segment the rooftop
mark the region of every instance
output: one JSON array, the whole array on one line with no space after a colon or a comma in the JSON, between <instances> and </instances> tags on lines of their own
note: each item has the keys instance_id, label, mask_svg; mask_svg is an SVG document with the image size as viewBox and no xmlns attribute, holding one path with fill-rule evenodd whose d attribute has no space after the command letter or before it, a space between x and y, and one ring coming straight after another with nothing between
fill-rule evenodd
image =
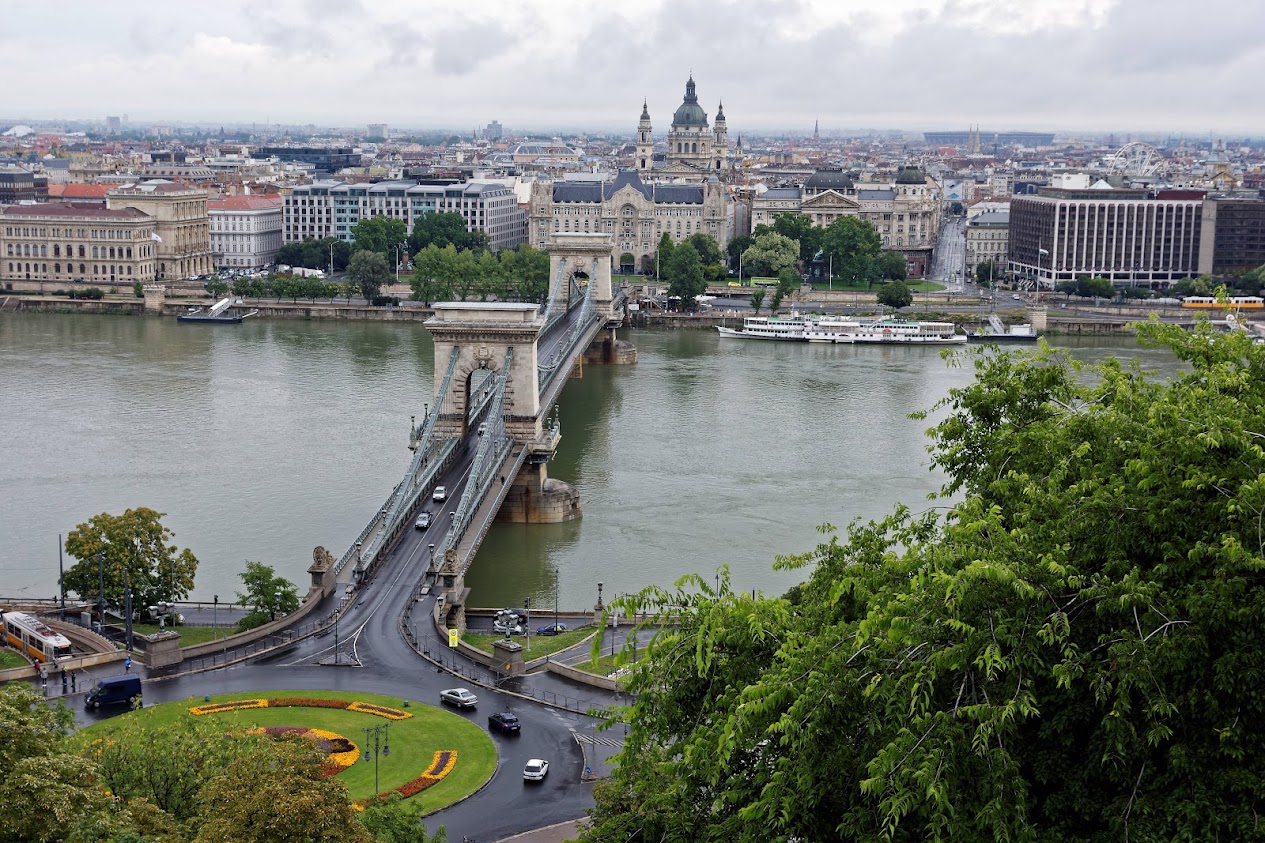
<instances>
[{"instance_id":1,"label":"rooftop","mask_svg":"<svg viewBox=\"0 0 1265 843\"><path fill-rule=\"evenodd\" d=\"M249 195L226 197L209 200L207 204L208 212L280 210L284 202L281 196L276 194L269 195Z\"/></svg>"},{"instance_id":2,"label":"rooftop","mask_svg":"<svg viewBox=\"0 0 1265 843\"><path fill-rule=\"evenodd\" d=\"M97 203L79 203L68 202L28 205L0 206L0 215L8 217L92 217L106 219L153 219L147 214L135 208L108 209Z\"/></svg>"}]
</instances>

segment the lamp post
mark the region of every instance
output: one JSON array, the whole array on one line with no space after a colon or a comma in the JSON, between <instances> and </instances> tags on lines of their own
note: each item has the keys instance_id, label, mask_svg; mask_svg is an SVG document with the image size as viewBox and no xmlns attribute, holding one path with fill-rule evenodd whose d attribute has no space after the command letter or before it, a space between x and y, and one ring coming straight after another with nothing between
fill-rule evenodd
<instances>
[{"instance_id":1,"label":"lamp post","mask_svg":"<svg viewBox=\"0 0 1265 843\"><path fill-rule=\"evenodd\" d=\"M400 251L404 248L406 257L407 255L407 243L400 243L393 247L395 254L395 280L397 285L399 282Z\"/></svg>"},{"instance_id":2,"label":"lamp post","mask_svg":"<svg viewBox=\"0 0 1265 843\"><path fill-rule=\"evenodd\" d=\"M387 722L377 726L364 728L366 739L364 758L366 762L373 760L375 769L375 784L374 793L375 799L380 791L379 780L379 757L389 757L390 753L388 731L391 724ZM372 751L367 747L371 739L374 747Z\"/></svg>"},{"instance_id":3,"label":"lamp post","mask_svg":"<svg viewBox=\"0 0 1265 843\"><path fill-rule=\"evenodd\" d=\"M97 554L97 558L99 571L99 589L98 612L98 617L100 628L104 630L104 614L106 603L104 592L104 562L105 552L102 551Z\"/></svg>"},{"instance_id":4,"label":"lamp post","mask_svg":"<svg viewBox=\"0 0 1265 843\"><path fill-rule=\"evenodd\" d=\"M59 562L59 591L60 597L59 601L61 621L65 622L65 597L64 570L62 537L59 533L58 540Z\"/></svg>"},{"instance_id":5,"label":"lamp post","mask_svg":"<svg viewBox=\"0 0 1265 843\"><path fill-rule=\"evenodd\" d=\"M218 593L213 596L213 639L218 639Z\"/></svg>"},{"instance_id":6,"label":"lamp post","mask_svg":"<svg viewBox=\"0 0 1265 843\"><path fill-rule=\"evenodd\" d=\"M554 585L555 607L555 620L553 630L556 635L558 633L559 617L558 592L559 577L560 575L558 565L555 564L555 581Z\"/></svg>"},{"instance_id":7,"label":"lamp post","mask_svg":"<svg viewBox=\"0 0 1265 843\"><path fill-rule=\"evenodd\" d=\"M526 634L527 648L529 651L531 646L530 639L530 616L529 605L530 601L529 598L524 600L524 622Z\"/></svg>"}]
</instances>

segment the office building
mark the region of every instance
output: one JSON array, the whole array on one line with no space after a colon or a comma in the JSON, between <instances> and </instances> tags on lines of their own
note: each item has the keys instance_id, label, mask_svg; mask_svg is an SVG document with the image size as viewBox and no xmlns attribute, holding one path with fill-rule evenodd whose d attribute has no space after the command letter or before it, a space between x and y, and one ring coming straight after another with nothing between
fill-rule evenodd
<instances>
[{"instance_id":1,"label":"office building","mask_svg":"<svg viewBox=\"0 0 1265 843\"><path fill-rule=\"evenodd\" d=\"M111 189L107 194L107 207L111 209L136 208L156 220L158 276L160 280L188 279L211 273L213 268L210 244L210 228L207 210L208 192L202 188L158 180L126 185Z\"/></svg>"},{"instance_id":2,"label":"office building","mask_svg":"<svg viewBox=\"0 0 1265 843\"><path fill-rule=\"evenodd\" d=\"M30 280L63 283L83 282L114 285L153 281L157 270L156 218L134 207L110 209L98 204L50 203L3 206L0 210L0 281Z\"/></svg>"},{"instance_id":3,"label":"office building","mask_svg":"<svg viewBox=\"0 0 1265 843\"><path fill-rule=\"evenodd\" d=\"M215 268L257 270L274 264L277 252L282 245L283 229L283 201L279 195L258 196L245 195L209 200L207 206L211 238L211 251Z\"/></svg>"},{"instance_id":4,"label":"office building","mask_svg":"<svg viewBox=\"0 0 1265 843\"><path fill-rule=\"evenodd\" d=\"M968 219L965 228L965 270L969 277L974 277L976 268L980 263L993 262L1004 272L1008 258L1009 226L1009 211L992 211L978 214Z\"/></svg>"}]
</instances>

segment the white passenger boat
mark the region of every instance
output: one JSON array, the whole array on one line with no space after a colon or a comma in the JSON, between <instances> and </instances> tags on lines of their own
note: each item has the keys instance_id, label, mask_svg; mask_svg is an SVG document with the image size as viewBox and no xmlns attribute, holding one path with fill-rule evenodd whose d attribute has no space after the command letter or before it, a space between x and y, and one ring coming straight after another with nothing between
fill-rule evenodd
<instances>
[{"instance_id":1,"label":"white passenger boat","mask_svg":"<svg viewBox=\"0 0 1265 843\"><path fill-rule=\"evenodd\" d=\"M790 317L762 316L745 317L742 329L733 329L721 326L716 327L722 337L749 339L793 341L806 341L805 330L810 321L792 311Z\"/></svg>"},{"instance_id":2,"label":"white passenger boat","mask_svg":"<svg viewBox=\"0 0 1265 843\"><path fill-rule=\"evenodd\" d=\"M862 323L857 331L852 334L851 342L856 343L939 345L964 344L969 340L966 335L958 332L953 322L922 322L885 317Z\"/></svg>"}]
</instances>

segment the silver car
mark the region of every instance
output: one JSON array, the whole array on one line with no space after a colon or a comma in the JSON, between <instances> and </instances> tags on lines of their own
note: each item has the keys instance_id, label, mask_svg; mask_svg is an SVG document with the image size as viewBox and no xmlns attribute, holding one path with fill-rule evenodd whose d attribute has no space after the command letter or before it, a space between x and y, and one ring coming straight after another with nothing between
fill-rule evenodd
<instances>
[{"instance_id":1,"label":"silver car","mask_svg":"<svg viewBox=\"0 0 1265 843\"><path fill-rule=\"evenodd\" d=\"M445 689L440 692L440 698L442 702L461 708L474 708L477 703L478 697L468 689L462 688Z\"/></svg>"}]
</instances>

